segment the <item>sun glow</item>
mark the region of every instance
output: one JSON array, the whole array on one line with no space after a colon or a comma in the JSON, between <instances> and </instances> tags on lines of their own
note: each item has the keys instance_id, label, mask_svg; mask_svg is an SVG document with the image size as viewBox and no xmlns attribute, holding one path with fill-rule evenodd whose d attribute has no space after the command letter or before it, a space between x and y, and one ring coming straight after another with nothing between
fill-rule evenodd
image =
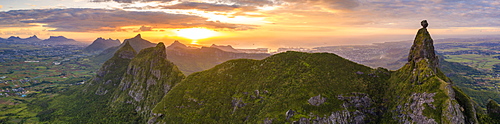
<instances>
[{"instance_id":1,"label":"sun glow","mask_svg":"<svg viewBox=\"0 0 500 124\"><path fill-rule=\"evenodd\" d=\"M180 29L176 31L176 33L178 36L187 38L193 40L192 43L193 44L197 44L197 40L202 39L213 37L218 35L218 32L203 28L189 28L185 29Z\"/></svg>"}]
</instances>

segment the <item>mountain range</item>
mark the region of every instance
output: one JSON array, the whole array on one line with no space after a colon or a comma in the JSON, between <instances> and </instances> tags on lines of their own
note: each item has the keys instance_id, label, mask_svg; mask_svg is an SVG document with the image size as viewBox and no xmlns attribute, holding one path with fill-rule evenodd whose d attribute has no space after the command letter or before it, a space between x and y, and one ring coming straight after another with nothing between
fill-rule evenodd
<instances>
[{"instance_id":1,"label":"mountain range","mask_svg":"<svg viewBox=\"0 0 500 124\"><path fill-rule=\"evenodd\" d=\"M227 51L224 50L219 47L214 47L214 44L210 47L200 47L202 48L189 47L175 40L171 45L167 47L167 58L179 67L182 72L187 75L197 72L212 68L217 65L232 59L263 59L271 55L270 54L264 53L247 53Z\"/></svg>"},{"instance_id":2,"label":"mountain range","mask_svg":"<svg viewBox=\"0 0 500 124\"><path fill-rule=\"evenodd\" d=\"M173 62L184 74L188 75L192 73L202 71L213 67L226 61L234 59L240 59L244 58L249 59L263 59L271 55L270 54L264 53L251 53L235 52L225 51L214 45L211 47L203 47L199 48L195 47L190 47L175 40L171 45L168 46L166 51L167 59ZM139 51L145 48L155 46L155 44L142 38L140 34L139 34L133 38L124 40L128 41L135 51ZM112 57L112 56L123 44L121 46L111 47L105 50L98 55L92 58L96 63L102 63Z\"/></svg>"},{"instance_id":3,"label":"mountain range","mask_svg":"<svg viewBox=\"0 0 500 124\"><path fill-rule=\"evenodd\" d=\"M85 43L79 42L73 39L69 39L63 36L51 36L47 39L41 40L43 39L40 39L35 35L29 37L24 39L16 36L12 36L6 39L1 39L0 37L0 43L1 41L8 42L27 43L47 44L50 45L82 45Z\"/></svg>"},{"instance_id":4,"label":"mountain range","mask_svg":"<svg viewBox=\"0 0 500 124\"><path fill-rule=\"evenodd\" d=\"M186 77L168 56L192 56L181 51L211 52L215 57L226 54L215 48L190 48L175 41L168 49L163 43L147 48L137 49L132 45L132 41L141 41L139 36L125 41L101 67L94 78L83 86L65 92L50 101L45 109L37 115L43 122L61 123L222 123L383 123L498 123L499 105L494 101L489 101L485 113L443 73L439 67L439 60L434 50L433 41L426 27L419 29L403 67L393 71L382 68L375 69L350 61L332 53L313 53L287 52L273 55L261 60L249 59L237 59L224 62L204 71L193 73ZM226 55L237 55L234 53Z\"/></svg>"}]
</instances>

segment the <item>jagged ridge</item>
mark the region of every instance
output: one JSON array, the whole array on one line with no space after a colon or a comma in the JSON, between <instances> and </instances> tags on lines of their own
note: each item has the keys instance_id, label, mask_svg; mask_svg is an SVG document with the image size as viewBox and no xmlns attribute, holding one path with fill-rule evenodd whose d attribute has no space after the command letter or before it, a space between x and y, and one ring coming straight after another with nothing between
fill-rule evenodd
<instances>
[{"instance_id":1,"label":"jagged ridge","mask_svg":"<svg viewBox=\"0 0 500 124\"><path fill-rule=\"evenodd\" d=\"M159 43L154 47L148 48L141 50L137 56L133 58L128 66L118 87L119 89L114 94L113 102L118 104L110 104L114 107L122 107L120 105L124 103L131 104L134 106L133 110L140 114L145 120L152 116L150 112L153 108L163 97L167 93L178 83L185 77L177 68L173 63L167 60L165 47L163 43Z\"/></svg>"}]
</instances>

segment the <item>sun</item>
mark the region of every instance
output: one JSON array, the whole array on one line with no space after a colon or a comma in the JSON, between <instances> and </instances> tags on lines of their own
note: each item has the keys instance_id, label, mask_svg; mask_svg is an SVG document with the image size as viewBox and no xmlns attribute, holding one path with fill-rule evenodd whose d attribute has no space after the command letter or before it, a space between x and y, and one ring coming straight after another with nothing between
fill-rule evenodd
<instances>
[{"instance_id":1,"label":"sun","mask_svg":"<svg viewBox=\"0 0 500 124\"><path fill-rule=\"evenodd\" d=\"M210 29L200 28L188 28L186 29L180 29L176 31L177 36L184 37L193 40L192 44L196 44L197 40L202 39L213 37L218 35L219 34L215 31L209 30Z\"/></svg>"}]
</instances>

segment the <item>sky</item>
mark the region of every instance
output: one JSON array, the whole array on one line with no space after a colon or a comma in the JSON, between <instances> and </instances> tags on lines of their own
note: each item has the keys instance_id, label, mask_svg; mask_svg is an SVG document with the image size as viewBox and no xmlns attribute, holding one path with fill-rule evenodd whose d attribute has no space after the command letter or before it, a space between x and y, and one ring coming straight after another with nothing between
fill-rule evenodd
<instances>
[{"instance_id":1,"label":"sky","mask_svg":"<svg viewBox=\"0 0 500 124\"><path fill-rule=\"evenodd\" d=\"M164 42L168 44L176 40L186 44L211 45L211 44L228 45L238 48L260 48L264 47L274 49L281 47L309 47L344 45L369 44L378 42L399 41L413 40L422 20L428 20L429 24L428 28L434 39L445 38L498 36L500 32L500 1L494 0L0 0L0 37L19 36L23 38L35 35L42 39L51 36L65 36L83 42L90 42L99 37L124 40L140 33L143 38L153 42Z\"/></svg>"}]
</instances>

